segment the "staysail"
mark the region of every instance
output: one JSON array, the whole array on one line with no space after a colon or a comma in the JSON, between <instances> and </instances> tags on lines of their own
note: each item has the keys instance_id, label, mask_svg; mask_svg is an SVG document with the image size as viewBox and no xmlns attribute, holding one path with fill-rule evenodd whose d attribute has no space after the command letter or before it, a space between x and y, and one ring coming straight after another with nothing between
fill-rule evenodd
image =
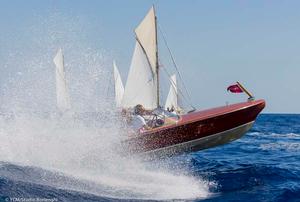
<instances>
[{"instance_id":1,"label":"staysail","mask_svg":"<svg viewBox=\"0 0 300 202\"><path fill-rule=\"evenodd\" d=\"M126 84L124 94L122 101L122 107L127 108L133 107L138 104L142 104L145 108L150 109L156 109L159 105L158 75L157 52L157 39L156 20L154 8L153 6L143 20L135 30L136 36L136 43Z\"/></svg>"},{"instance_id":2,"label":"staysail","mask_svg":"<svg viewBox=\"0 0 300 202\"><path fill-rule=\"evenodd\" d=\"M114 74L114 81L115 87L114 85L115 93L115 99L116 105L118 108L121 107L122 100L124 92L124 88L120 74L116 64L114 60L113 62Z\"/></svg>"},{"instance_id":3,"label":"staysail","mask_svg":"<svg viewBox=\"0 0 300 202\"><path fill-rule=\"evenodd\" d=\"M172 109L172 108L177 111L179 110L178 101L178 96L177 85L176 76L175 74L170 77L170 81L171 83L168 95L166 101L165 105L165 109Z\"/></svg>"},{"instance_id":4,"label":"staysail","mask_svg":"<svg viewBox=\"0 0 300 202\"><path fill-rule=\"evenodd\" d=\"M64 60L62 50L63 49L59 49L56 55L53 60L54 63L56 67L56 90L57 102L57 106L62 112L71 108L70 99L70 98L67 87L65 74L64 65Z\"/></svg>"}]
</instances>

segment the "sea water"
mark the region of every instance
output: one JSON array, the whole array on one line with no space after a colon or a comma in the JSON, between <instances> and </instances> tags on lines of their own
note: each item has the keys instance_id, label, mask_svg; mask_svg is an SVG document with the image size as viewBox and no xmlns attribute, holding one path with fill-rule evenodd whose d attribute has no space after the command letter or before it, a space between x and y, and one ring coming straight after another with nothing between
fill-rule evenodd
<instances>
[{"instance_id":1,"label":"sea water","mask_svg":"<svg viewBox=\"0 0 300 202\"><path fill-rule=\"evenodd\" d=\"M77 20L66 18L60 15L57 21L55 16L47 20L39 20L26 30L28 35L33 35L26 50L10 50L6 61L1 61L1 71L7 73L5 80L1 81L0 134L0 200L22 200L33 201L38 199L53 201L136 201L144 200L215 201L298 201L300 193L300 165L299 161L300 147L300 115L260 115L253 128L241 139L223 146L162 160L147 161L123 155L125 151L119 150L119 144L127 135L122 122L115 111L113 104L113 97L110 93L111 58L105 50L99 50L84 43L85 39L84 29ZM55 74L52 59L58 48L63 48L65 55L66 76L70 92L72 109L64 115L56 110L55 98Z\"/></svg>"},{"instance_id":2,"label":"sea water","mask_svg":"<svg viewBox=\"0 0 300 202\"><path fill-rule=\"evenodd\" d=\"M300 201L300 123L299 125L300 115L288 115L262 114L258 119L253 128L241 139L223 146L162 160L155 160L151 162L144 162L139 159L125 158L114 152L114 148L109 148L114 144L115 138L103 139L104 133L110 136L117 136L115 129L108 128L101 130L78 124L67 129L47 120L34 120L33 118L23 117L18 120L1 120L6 125L1 125L1 139L0 192L2 199L10 197L57 199L59 201L88 201L159 200L169 200L173 199L195 201Z\"/></svg>"}]
</instances>

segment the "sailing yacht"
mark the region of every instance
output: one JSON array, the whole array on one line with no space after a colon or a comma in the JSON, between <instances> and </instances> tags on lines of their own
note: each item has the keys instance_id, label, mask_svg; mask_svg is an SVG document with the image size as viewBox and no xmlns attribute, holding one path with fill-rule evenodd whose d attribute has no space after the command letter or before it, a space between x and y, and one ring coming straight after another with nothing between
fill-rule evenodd
<instances>
[{"instance_id":1,"label":"sailing yacht","mask_svg":"<svg viewBox=\"0 0 300 202\"><path fill-rule=\"evenodd\" d=\"M160 93L160 72L157 33L157 18L155 12L155 8L152 6L148 13L135 30L135 46L127 81L123 92L120 87L118 71L115 75L115 84L119 90L116 89L116 97L117 105L123 109L129 110L140 104L149 110L153 110L152 114L148 119L149 123L153 124L158 120L163 120L163 124L157 125L154 124L150 130L142 130L138 134L132 135L122 143L127 147L129 147L132 154L146 154L152 156L166 156L205 149L230 142L243 136L252 126L256 118L265 106L265 100L260 100L248 99L246 102L223 106L211 109L201 111L193 110L187 113L170 113L161 106ZM172 76L170 79L171 87L165 104L165 108L173 108L179 112L178 99L178 93L176 77ZM120 102L120 94L124 94L123 95Z\"/></svg>"},{"instance_id":2,"label":"sailing yacht","mask_svg":"<svg viewBox=\"0 0 300 202\"><path fill-rule=\"evenodd\" d=\"M57 108L62 112L69 110L71 108L69 92L68 91L66 80L64 64L64 59L62 49L60 48L54 58L53 61L55 65L56 69L55 68L56 82L56 96Z\"/></svg>"}]
</instances>

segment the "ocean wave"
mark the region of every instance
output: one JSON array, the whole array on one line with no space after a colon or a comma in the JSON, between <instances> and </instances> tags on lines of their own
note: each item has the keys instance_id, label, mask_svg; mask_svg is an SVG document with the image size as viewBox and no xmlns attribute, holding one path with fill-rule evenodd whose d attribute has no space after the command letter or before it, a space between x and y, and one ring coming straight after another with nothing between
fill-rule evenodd
<instances>
[{"instance_id":1,"label":"ocean wave","mask_svg":"<svg viewBox=\"0 0 300 202\"><path fill-rule=\"evenodd\" d=\"M208 198L211 195L208 191L209 187L215 186L215 183L203 180L188 177L180 174L174 176L172 173L162 172L149 172L140 173L122 178L119 176L103 175L89 179L76 176L71 176L60 172L52 171L30 166L23 166L1 162L0 173L2 181L0 179L0 195L6 194L6 196L12 196L16 195L13 191L7 192L7 188L8 184L14 184L14 189L18 189L21 195L42 197L45 195L35 192L35 189L41 189L47 191L56 193L58 198L63 196L69 192L77 192L100 197L120 199L167 200L171 200L175 199L180 200ZM56 191L60 189L65 190L62 195ZM29 184L30 189L27 189Z\"/></svg>"},{"instance_id":2,"label":"ocean wave","mask_svg":"<svg viewBox=\"0 0 300 202\"><path fill-rule=\"evenodd\" d=\"M247 135L254 136L256 136L262 134L261 132L256 131L254 132L248 132Z\"/></svg>"},{"instance_id":3,"label":"ocean wave","mask_svg":"<svg viewBox=\"0 0 300 202\"><path fill-rule=\"evenodd\" d=\"M267 139L278 140L282 139L287 140L300 140L300 134L298 133L284 133L266 132L248 132L247 135L248 137L253 138L258 138ZM245 140L247 141L250 139Z\"/></svg>"},{"instance_id":4,"label":"ocean wave","mask_svg":"<svg viewBox=\"0 0 300 202\"><path fill-rule=\"evenodd\" d=\"M281 202L289 201L293 201L298 202L300 201L299 197L300 199L300 187L288 187L290 188L285 188L281 190L281 194L280 195L276 197L276 201L283 201Z\"/></svg>"},{"instance_id":5,"label":"ocean wave","mask_svg":"<svg viewBox=\"0 0 300 202\"><path fill-rule=\"evenodd\" d=\"M139 159L128 158L121 155L116 149L119 142L123 134L116 126L110 125L118 120L111 121L113 117L106 123L102 123L102 127L98 127L87 125L79 120L75 120L71 117L64 117L58 120L49 118L42 118L38 116L25 114L24 116L19 116L11 120L0 120L0 125L2 129L0 132L0 138L2 146L0 149L0 161L9 162L8 164L2 163L0 170L0 176L15 181L21 181L25 183L34 184L67 190L71 190L103 197L124 199L170 200L177 199L181 200L194 199L202 199L210 197L210 187L213 186L209 181L203 179L199 176L192 176L178 169L176 170L165 168L161 166L152 165L151 162L144 162Z\"/></svg>"},{"instance_id":6,"label":"ocean wave","mask_svg":"<svg viewBox=\"0 0 300 202\"><path fill-rule=\"evenodd\" d=\"M262 144L260 145L260 149L265 150L278 150L295 151L300 151L300 143L292 142L278 142L276 143L270 143Z\"/></svg>"},{"instance_id":7,"label":"ocean wave","mask_svg":"<svg viewBox=\"0 0 300 202\"><path fill-rule=\"evenodd\" d=\"M300 139L300 134L294 133L288 133L280 134L276 133L272 133L268 136L278 138L289 138L296 139Z\"/></svg>"}]
</instances>

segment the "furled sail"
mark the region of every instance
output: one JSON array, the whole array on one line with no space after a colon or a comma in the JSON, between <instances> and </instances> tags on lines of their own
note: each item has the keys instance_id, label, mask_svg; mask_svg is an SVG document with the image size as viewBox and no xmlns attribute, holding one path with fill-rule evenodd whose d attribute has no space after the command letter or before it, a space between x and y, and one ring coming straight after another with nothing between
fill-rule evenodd
<instances>
[{"instance_id":1,"label":"furled sail","mask_svg":"<svg viewBox=\"0 0 300 202\"><path fill-rule=\"evenodd\" d=\"M176 76L175 74L170 77L170 81L171 83L168 95L166 101L165 105L165 109L172 109L172 107L175 111L179 111L178 100L178 94L177 85Z\"/></svg>"},{"instance_id":2,"label":"furled sail","mask_svg":"<svg viewBox=\"0 0 300 202\"><path fill-rule=\"evenodd\" d=\"M67 87L65 73L64 66L64 62L62 50L63 49L59 49L56 55L53 60L54 63L56 67L56 90L57 102L57 106L62 112L71 108L70 99L70 98Z\"/></svg>"},{"instance_id":3,"label":"furled sail","mask_svg":"<svg viewBox=\"0 0 300 202\"><path fill-rule=\"evenodd\" d=\"M136 106L138 104L142 104L145 108L150 109L154 109L158 107L159 103L158 78L157 62L156 19L155 14L154 7L152 7L146 16L135 30L136 36L136 43L127 80L123 97L122 102L122 108L128 108Z\"/></svg>"},{"instance_id":4,"label":"furled sail","mask_svg":"<svg viewBox=\"0 0 300 202\"><path fill-rule=\"evenodd\" d=\"M115 99L116 105L118 108L122 106L123 105L121 105L124 92L124 88L120 74L115 62L114 60L113 62L114 73L115 95Z\"/></svg>"}]
</instances>

